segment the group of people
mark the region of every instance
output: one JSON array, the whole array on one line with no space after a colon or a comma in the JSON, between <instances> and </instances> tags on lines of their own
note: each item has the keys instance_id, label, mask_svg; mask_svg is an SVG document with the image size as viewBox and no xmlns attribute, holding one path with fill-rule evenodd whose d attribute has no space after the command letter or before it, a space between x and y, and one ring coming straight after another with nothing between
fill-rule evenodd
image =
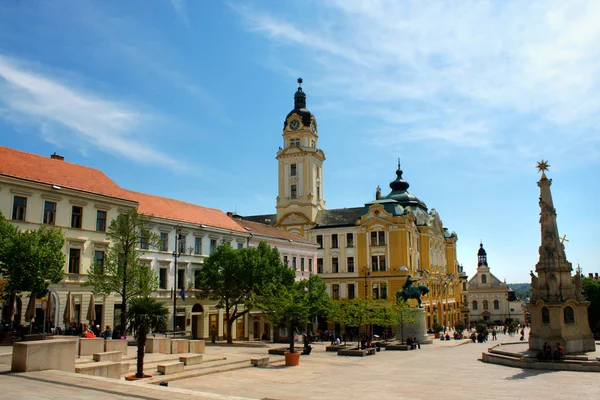
<instances>
[{"instance_id":1,"label":"group of people","mask_svg":"<svg viewBox=\"0 0 600 400\"><path fill-rule=\"evenodd\" d=\"M412 335L408 337L406 341L407 345L410 346L410 349L413 350L417 348L420 349L421 347L420 343L416 336L417 335Z\"/></svg>"},{"instance_id":2,"label":"group of people","mask_svg":"<svg viewBox=\"0 0 600 400\"><path fill-rule=\"evenodd\" d=\"M550 344L547 342L545 342L542 350L537 354L537 358L541 360L559 360L563 358L565 354L564 348L559 341L557 342L553 352Z\"/></svg>"},{"instance_id":3,"label":"group of people","mask_svg":"<svg viewBox=\"0 0 600 400\"><path fill-rule=\"evenodd\" d=\"M78 335L85 338L102 338L106 340L110 340L114 339L116 340L121 339L125 339L121 335L118 329L112 330L110 326L111 325L107 325L104 331L100 330L99 324L92 328L89 327L89 324L82 324L81 333Z\"/></svg>"}]
</instances>

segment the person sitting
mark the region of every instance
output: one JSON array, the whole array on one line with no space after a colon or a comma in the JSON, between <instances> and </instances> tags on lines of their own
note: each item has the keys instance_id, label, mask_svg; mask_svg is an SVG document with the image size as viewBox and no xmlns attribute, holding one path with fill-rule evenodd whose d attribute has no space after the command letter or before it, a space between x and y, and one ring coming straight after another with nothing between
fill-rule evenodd
<instances>
[{"instance_id":1,"label":"person sitting","mask_svg":"<svg viewBox=\"0 0 600 400\"><path fill-rule=\"evenodd\" d=\"M88 325L87 324L83 324L81 337L86 338L94 338L96 337L92 331L90 330Z\"/></svg>"},{"instance_id":2,"label":"person sitting","mask_svg":"<svg viewBox=\"0 0 600 400\"><path fill-rule=\"evenodd\" d=\"M412 339L412 336L408 336L408 337L406 341L407 346L409 346L409 349L412 350L416 347L415 346Z\"/></svg>"},{"instance_id":3,"label":"person sitting","mask_svg":"<svg viewBox=\"0 0 600 400\"><path fill-rule=\"evenodd\" d=\"M107 325L105 330L106 331L102 332L101 337L105 339L106 340L112 339L112 333L110 325Z\"/></svg>"},{"instance_id":4,"label":"person sitting","mask_svg":"<svg viewBox=\"0 0 600 400\"><path fill-rule=\"evenodd\" d=\"M412 341L416 348L420 349L421 347L420 348L420 343L417 338L416 335L413 335L412 337Z\"/></svg>"},{"instance_id":5,"label":"person sitting","mask_svg":"<svg viewBox=\"0 0 600 400\"><path fill-rule=\"evenodd\" d=\"M537 358L541 360L548 360L552 359L552 354L551 347L548 342L545 342L543 346L543 349L537 354Z\"/></svg>"},{"instance_id":6,"label":"person sitting","mask_svg":"<svg viewBox=\"0 0 600 400\"><path fill-rule=\"evenodd\" d=\"M450 336L449 333L446 333L445 338L445 340L448 340L446 341L450 340Z\"/></svg>"},{"instance_id":7,"label":"person sitting","mask_svg":"<svg viewBox=\"0 0 600 400\"><path fill-rule=\"evenodd\" d=\"M565 354L564 347L558 342L557 341L554 352L553 357L555 360L559 360L563 358Z\"/></svg>"},{"instance_id":8,"label":"person sitting","mask_svg":"<svg viewBox=\"0 0 600 400\"><path fill-rule=\"evenodd\" d=\"M444 334L441 334L440 336L440 340L443 341L445 340L445 338Z\"/></svg>"}]
</instances>

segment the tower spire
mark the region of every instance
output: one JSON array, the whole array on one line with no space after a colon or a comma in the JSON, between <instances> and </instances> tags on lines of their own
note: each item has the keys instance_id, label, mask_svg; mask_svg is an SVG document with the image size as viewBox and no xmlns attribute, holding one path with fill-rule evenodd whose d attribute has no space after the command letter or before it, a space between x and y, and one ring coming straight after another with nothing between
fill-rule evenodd
<instances>
[{"instance_id":1,"label":"tower spire","mask_svg":"<svg viewBox=\"0 0 600 400\"><path fill-rule=\"evenodd\" d=\"M303 92L302 87L303 80L300 76L297 80L298 84L298 88L294 96L294 109L298 110L299 109L305 109L306 107L306 94Z\"/></svg>"}]
</instances>

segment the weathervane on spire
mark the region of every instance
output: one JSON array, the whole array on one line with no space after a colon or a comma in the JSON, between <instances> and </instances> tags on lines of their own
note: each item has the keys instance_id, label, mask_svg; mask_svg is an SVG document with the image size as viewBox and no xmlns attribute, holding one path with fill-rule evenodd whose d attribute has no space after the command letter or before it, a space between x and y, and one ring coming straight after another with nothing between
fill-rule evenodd
<instances>
[{"instance_id":1,"label":"weathervane on spire","mask_svg":"<svg viewBox=\"0 0 600 400\"><path fill-rule=\"evenodd\" d=\"M537 168L539 172L542 172L542 179L546 179L545 171L549 170L550 165L548 164L548 160L544 160L542 159L541 161L537 162Z\"/></svg>"},{"instance_id":2,"label":"weathervane on spire","mask_svg":"<svg viewBox=\"0 0 600 400\"><path fill-rule=\"evenodd\" d=\"M298 84L299 84L299 88L303 87L302 86L303 80L300 76L297 80Z\"/></svg>"}]
</instances>

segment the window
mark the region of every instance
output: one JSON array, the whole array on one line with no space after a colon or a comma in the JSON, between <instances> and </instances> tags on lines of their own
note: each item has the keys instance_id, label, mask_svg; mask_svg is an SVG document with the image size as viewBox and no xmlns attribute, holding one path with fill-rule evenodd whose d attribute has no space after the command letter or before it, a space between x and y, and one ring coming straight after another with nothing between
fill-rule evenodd
<instances>
[{"instance_id":1,"label":"window","mask_svg":"<svg viewBox=\"0 0 600 400\"><path fill-rule=\"evenodd\" d=\"M332 284L332 299L337 300L338 300L340 295L340 291L339 284Z\"/></svg>"},{"instance_id":2,"label":"window","mask_svg":"<svg viewBox=\"0 0 600 400\"><path fill-rule=\"evenodd\" d=\"M297 197L297 185L293 184L295 185L291 185L291 194L290 198L292 199L296 199Z\"/></svg>"},{"instance_id":3,"label":"window","mask_svg":"<svg viewBox=\"0 0 600 400\"><path fill-rule=\"evenodd\" d=\"M499 308L499 302L498 300L494 300L494 310L499 310L500 306Z\"/></svg>"},{"instance_id":4,"label":"window","mask_svg":"<svg viewBox=\"0 0 600 400\"><path fill-rule=\"evenodd\" d=\"M313 269L313 260L314 259L310 258L308 260L308 271L312 273Z\"/></svg>"},{"instance_id":5,"label":"window","mask_svg":"<svg viewBox=\"0 0 600 400\"><path fill-rule=\"evenodd\" d=\"M305 260L306 259L302 258L300 260L300 271L304 272L305 268Z\"/></svg>"},{"instance_id":6,"label":"window","mask_svg":"<svg viewBox=\"0 0 600 400\"><path fill-rule=\"evenodd\" d=\"M489 306L488 308L488 302L487 300L483 300L483 310L488 310Z\"/></svg>"},{"instance_id":7,"label":"window","mask_svg":"<svg viewBox=\"0 0 600 400\"><path fill-rule=\"evenodd\" d=\"M43 223L46 224L51 225L55 225L56 209L56 204L55 202L45 201L44 206Z\"/></svg>"},{"instance_id":8,"label":"window","mask_svg":"<svg viewBox=\"0 0 600 400\"><path fill-rule=\"evenodd\" d=\"M194 289L199 289L200 287L200 276L201 270L199 269L195 269L194 272Z\"/></svg>"},{"instance_id":9,"label":"window","mask_svg":"<svg viewBox=\"0 0 600 400\"><path fill-rule=\"evenodd\" d=\"M322 274L323 272L323 259L321 258L317 258L317 272L318 274Z\"/></svg>"},{"instance_id":10,"label":"window","mask_svg":"<svg viewBox=\"0 0 600 400\"><path fill-rule=\"evenodd\" d=\"M95 250L94 255L95 263L101 267L101 271L104 272L104 259L105 255L104 251Z\"/></svg>"},{"instance_id":11,"label":"window","mask_svg":"<svg viewBox=\"0 0 600 400\"><path fill-rule=\"evenodd\" d=\"M140 246L139 246L141 250L148 250L149 248L149 243L148 236L141 234L140 241Z\"/></svg>"},{"instance_id":12,"label":"window","mask_svg":"<svg viewBox=\"0 0 600 400\"><path fill-rule=\"evenodd\" d=\"M338 235L336 234L332 234L331 237L331 248L338 248Z\"/></svg>"},{"instance_id":13,"label":"window","mask_svg":"<svg viewBox=\"0 0 600 400\"><path fill-rule=\"evenodd\" d=\"M215 239L211 239L210 242L210 254L214 253L216 251L217 245L217 240Z\"/></svg>"},{"instance_id":14,"label":"window","mask_svg":"<svg viewBox=\"0 0 600 400\"><path fill-rule=\"evenodd\" d=\"M82 226L82 220L83 208L79 206L72 206L72 210L71 227L74 228L81 228Z\"/></svg>"},{"instance_id":15,"label":"window","mask_svg":"<svg viewBox=\"0 0 600 400\"><path fill-rule=\"evenodd\" d=\"M167 278L168 274L167 276L168 271L167 268L160 268L159 271L159 289L163 289L163 290L167 289L167 285L168 283Z\"/></svg>"},{"instance_id":16,"label":"window","mask_svg":"<svg viewBox=\"0 0 600 400\"><path fill-rule=\"evenodd\" d=\"M27 198L24 197L14 196L13 211L12 219L15 220L25 221L26 210L27 202Z\"/></svg>"},{"instance_id":17,"label":"window","mask_svg":"<svg viewBox=\"0 0 600 400\"><path fill-rule=\"evenodd\" d=\"M332 273L339 273L339 268L338 259L337 257L333 257L332 260Z\"/></svg>"},{"instance_id":18,"label":"window","mask_svg":"<svg viewBox=\"0 0 600 400\"><path fill-rule=\"evenodd\" d=\"M290 146L295 147L299 147L300 145L300 139L298 138L292 138L290 141Z\"/></svg>"},{"instance_id":19,"label":"window","mask_svg":"<svg viewBox=\"0 0 600 400\"><path fill-rule=\"evenodd\" d=\"M283 259L284 266L287 266L285 267L289 266L288 257L289 256L285 255L284 254Z\"/></svg>"},{"instance_id":20,"label":"window","mask_svg":"<svg viewBox=\"0 0 600 400\"><path fill-rule=\"evenodd\" d=\"M160 235L160 251L168 251L168 234L164 232L161 232Z\"/></svg>"},{"instance_id":21,"label":"window","mask_svg":"<svg viewBox=\"0 0 600 400\"><path fill-rule=\"evenodd\" d=\"M290 165L290 175L292 176L296 176L297 174L297 166L295 163Z\"/></svg>"},{"instance_id":22,"label":"window","mask_svg":"<svg viewBox=\"0 0 600 400\"><path fill-rule=\"evenodd\" d=\"M106 231L107 213L108 212L104 211L98 210L97 212L96 231L102 232Z\"/></svg>"},{"instance_id":23,"label":"window","mask_svg":"<svg viewBox=\"0 0 600 400\"><path fill-rule=\"evenodd\" d=\"M194 252L196 254L202 254L202 238L200 237L195 237Z\"/></svg>"},{"instance_id":24,"label":"window","mask_svg":"<svg viewBox=\"0 0 600 400\"><path fill-rule=\"evenodd\" d=\"M564 318L564 322L567 324L571 324L575 323L574 311L572 307L568 306L563 310Z\"/></svg>"},{"instance_id":25,"label":"window","mask_svg":"<svg viewBox=\"0 0 600 400\"><path fill-rule=\"evenodd\" d=\"M347 247L353 247L353 233L347 233L346 238L347 243Z\"/></svg>"},{"instance_id":26,"label":"window","mask_svg":"<svg viewBox=\"0 0 600 400\"><path fill-rule=\"evenodd\" d=\"M180 254L186 254L186 236L180 234L178 239L178 243L179 249L178 249Z\"/></svg>"},{"instance_id":27,"label":"window","mask_svg":"<svg viewBox=\"0 0 600 400\"><path fill-rule=\"evenodd\" d=\"M386 244L385 241L385 232L383 231L377 231L375 232L371 232L371 245L374 246L383 246Z\"/></svg>"},{"instance_id":28,"label":"window","mask_svg":"<svg viewBox=\"0 0 600 400\"><path fill-rule=\"evenodd\" d=\"M381 295L381 299L387 299L387 283L381 283L380 286Z\"/></svg>"},{"instance_id":29,"label":"window","mask_svg":"<svg viewBox=\"0 0 600 400\"><path fill-rule=\"evenodd\" d=\"M481 276L481 281L483 284L487 283L487 277L485 274Z\"/></svg>"},{"instance_id":30,"label":"window","mask_svg":"<svg viewBox=\"0 0 600 400\"><path fill-rule=\"evenodd\" d=\"M372 286L373 299L377 300L378 299L387 299L387 283L374 283Z\"/></svg>"},{"instance_id":31,"label":"window","mask_svg":"<svg viewBox=\"0 0 600 400\"><path fill-rule=\"evenodd\" d=\"M317 235L316 237L316 241L319 246L320 249L324 248L323 247L323 236L321 235Z\"/></svg>"},{"instance_id":32,"label":"window","mask_svg":"<svg viewBox=\"0 0 600 400\"><path fill-rule=\"evenodd\" d=\"M240 249L244 248L243 247L243 243L239 242L237 244L237 248Z\"/></svg>"},{"instance_id":33,"label":"window","mask_svg":"<svg viewBox=\"0 0 600 400\"><path fill-rule=\"evenodd\" d=\"M477 301L473 301L472 304L472 309L474 310L478 310L478 303Z\"/></svg>"},{"instance_id":34,"label":"window","mask_svg":"<svg viewBox=\"0 0 600 400\"><path fill-rule=\"evenodd\" d=\"M317 199L320 200L321 196L320 191L320 187L321 186L317 185Z\"/></svg>"},{"instance_id":35,"label":"window","mask_svg":"<svg viewBox=\"0 0 600 400\"><path fill-rule=\"evenodd\" d=\"M177 272L177 289L181 289L185 287L185 269L178 269Z\"/></svg>"},{"instance_id":36,"label":"window","mask_svg":"<svg viewBox=\"0 0 600 400\"><path fill-rule=\"evenodd\" d=\"M292 259L292 268L293 270L297 270L297 257L293 256Z\"/></svg>"},{"instance_id":37,"label":"window","mask_svg":"<svg viewBox=\"0 0 600 400\"><path fill-rule=\"evenodd\" d=\"M355 298L355 285L353 284L348 284L348 299L351 300Z\"/></svg>"},{"instance_id":38,"label":"window","mask_svg":"<svg viewBox=\"0 0 600 400\"><path fill-rule=\"evenodd\" d=\"M372 271L375 272L381 271L382 272L386 271L387 268L386 263L386 259L385 255L382 255L378 256L372 256L372 261L371 259L372 267Z\"/></svg>"},{"instance_id":39,"label":"window","mask_svg":"<svg viewBox=\"0 0 600 400\"><path fill-rule=\"evenodd\" d=\"M374 300L378 300L380 297L380 290L379 285L378 283L374 283L372 286L372 297Z\"/></svg>"},{"instance_id":40,"label":"window","mask_svg":"<svg viewBox=\"0 0 600 400\"><path fill-rule=\"evenodd\" d=\"M79 274L80 264L80 259L81 249L75 249L71 248L69 252L69 266L68 273L73 274Z\"/></svg>"},{"instance_id":41,"label":"window","mask_svg":"<svg viewBox=\"0 0 600 400\"><path fill-rule=\"evenodd\" d=\"M353 273L354 271L354 257L347 257L347 272L349 272Z\"/></svg>"},{"instance_id":42,"label":"window","mask_svg":"<svg viewBox=\"0 0 600 400\"><path fill-rule=\"evenodd\" d=\"M311 147L314 147L312 148L316 147L316 141L315 140L311 140Z\"/></svg>"},{"instance_id":43,"label":"window","mask_svg":"<svg viewBox=\"0 0 600 400\"><path fill-rule=\"evenodd\" d=\"M547 307L543 307L542 310L542 323L547 324L551 323L550 322L550 320L549 311Z\"/></svg>"}]
</instances>

